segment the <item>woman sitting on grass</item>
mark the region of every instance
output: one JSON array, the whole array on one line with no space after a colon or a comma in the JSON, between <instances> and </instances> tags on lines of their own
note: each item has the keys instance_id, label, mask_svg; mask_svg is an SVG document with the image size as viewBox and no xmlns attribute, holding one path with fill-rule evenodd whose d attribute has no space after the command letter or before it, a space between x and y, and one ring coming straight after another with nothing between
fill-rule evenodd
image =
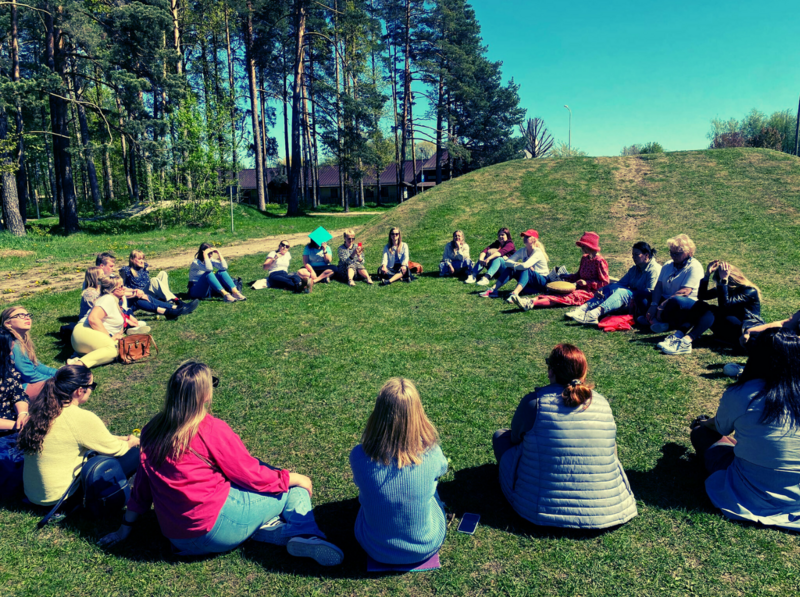
<instances>
[{"instance_id":1,"label":"woman sitting on grass","mask_svg":"<svg viewBox=\"0 0 800 597\"><path fill-rule=\"evenodd\" d=\"M309 293L312 291L314 282L313 277L304 268L293 274L288 273L292 256L289 251L290 246L287 241L281 241L277 250L269 253L262 267L267 273L267 283L270 288L286 289L295 292L304 292Z\"/></svg>"},{"instance_id":2,"label":"woman sitting on grass","mask_svg":"<svg viewBox=\"0 0 800 597\"><path fill-rule=\"evenodd\" d=\"M546 360L549 385L536 389L522 399L514 415L511 428L497 431L492 440L494 452L500 468L500 482L503 493L518 514L537 525L589 529L602 529L625 523L637 514L635 500L616 451L616 426L609 404L603 396L593 391L593 385L586 382L588 366L585 356L576 346L559 343Z\"/></svg>"},{"instance_id":3,"label":"woman sitting on grass","mask_svg":"<svg viewBox=\"0 0 800 597\"><path fill-rule=\"evenodd\" d=\"M378 271L378 275L381 279L381 285L387 285L401 279L407 282L411 280L408 264L410 259L408 245L402 241L402 235L399 228L395 227L390 230L388 241L383 250L382 263Z\"/></svg>"},{"instance_id":4,"label":"woman sitting on grass","mask_svg":"<svg viewBox=\"0 0 800 597\"><path fill-rule=\"evenodd\" d=\"M481 252L478 259L464 283L470 284L475 283L476 279L482 268L488 269L481 279L477 281L478 286L488 286L492 277L503 268L505 262L505 258L512 254L516 251L509 228L503 227L498 232L498 238Z\"/></svg>"},{"instance_id":5,"label":"woman sitting on grass","mask_svg":"<svg viewBox=\"0 0 800 597\"><path fill-rule=\"evenodd\" d=\"M541 295L534 298L521 300L517 297L513 297L516 304L526 311L533 308L542 308L575 305L582 305L591 299L596 290L609 285L608 265L605 259L600 255L599 236L593 232L585 232L575 245L582 249L582 255L579 268L577 273L560 275L560 281L575 283L576 289L564 295Z\"/></svg>"},{"instance_id":6,"label":"woman sitting on grass","mask_svg":"<svg viewBox=\"0 0 800 597\"><path fill-rule=\"evenodd\" d=\"M30 401L30 418L20 432L18 444L25 454L23 477L25 494L32 503L42 506L52 505L60 500L80 472L86 452L92 450L104 455L116 457L128 478L135 472L139 457L139 439L133 435L122 437L112 435L101 420L94 414L80 407L88 401L97 385L90 370L83 366L68 366L61 367L54 376L47 381L40 395ZM68 511L72 502L78 502L81 498L82 489L78 488L63 508Z\"/></svg>"},{"instance_id":7,"label":"woman sitting on grass","mask_svg":"<svg viewBox=\"0 0 800 597\"><path fill-rule=\"evenodd\" d=\"M356 276L361 276L367 283L372 286L373 282L365 266L364 253L361 243L355 244L355 232L351 229L344 230L344 242L338 249L339 269L339 273L342 277L351 286L355 286L355 281Z\"/></svg>"},{"instance_id":8,"label":"woman sitting on grass","mask_svg":"<svg viewBox=\"0 0 800 597\"><path fill-rule=\"evenodd\" d=\"M800 337L794 332L781 329L770 329L758 335L752 353L739 380L724 392L714 418L699 417L692 423L691 442L709 474L705 484L708 495L714 505L728 518L758 522L765 525L800 530ZM736 439L728 436L734 432Z\"/></svg>"},{"instance_id":9,"label":"woman sitting on grass","mask_svg":"<svg viewBox=\"0 0 800 597\"><path fill-rule=\"evenodd\" d=\"M163 408L144 428L141 435L141 456L134 486L121 528L100 540L101 545L109 546L126 539L139 515L149 510L152 503L162 532L180 555L200 555L225 552L233 549L249 538L286 547L290 555L313 558L322 565L337 565L344 559L341 550L327 541L315 522L311 504L312 483L309 477L268 466L251 456L242 441L226 423L207 413L213 399L213 387L218 383L206 364L189 361L179 366L169 380Z\"/></svg>"},{"instance_id":10,"label":"woman sitting on grass","mask_svg":"<svg viewBox=\"0 0 800 597\"><path fill-rule=\"evenodd\" d=\"M329 283L331 277L335 275L336 271L336 267L332 264L332 252L327 243L317 244L314 240L310 240L303 250L302 258L304 266L314 283L322 282Z\"/></svg>"},{"instance_id":11,"label":"woman sitting on grass","mask_svg":"<svg viewBox=\"0 0 800 597\"><path fill-rule=\"evenodd\" d=\"M163 314L168 319L174 319L181 315L191 314L199 305L198 298L188 304L183 303L170 290L167 272L162 271L154 278L150 278L144 252L135 250L130 253L128 266L123 266L119 270L126 288L143 291L145 298L133 298L130 303L134 308L157 314Z\"/></svg>"},{"instance_id":12,"label":"woman sitting on grass","mask_svg":"<svg viewBox=\"0 0 800 597\"><path fill-rule=\"evenodd\" d=\"M688 312L684 326L658 345L666 355L691 354L693 343L711 328L715 338L727 343L736 344L741 335L750 328L765 323L761 317L760 290L736 267L724 261L714 260L708 264L705 276L700 282L697 300ZM718 306L710 305L707 301L717 298ZM711 278L716 284L709 290L708 285Z\"/></svg>"},{"instance_id":13,"label":"woman sitting on grass","mask_svg":"<svg viewBox=\"0 0 800 597\"><path fill-rule=\"evenodd\" d=\"M4 309L0 316L0 342L7 343L11 351L13 367L20 373L20 381L28 397L35 397L41 390L46 380L51 378L57 370L38 361L30 332L32 327L33 317L21 304Z\"/></svg>"},{"instance_id":14,"label":"woman sitting on grass","mask_svg":"<svg viewBox=\"0 0 800 597\"><path fill-rule=\"evenodd\" d=\"M686 322L688 313L696 301L700 282L705 275L701 263L693 258L696 248L695 244L685 233L667 240L667 243L672 261L663 266L653 293L652 301L645 316L636 320L642 325L650 325L651 332L662 333L670 329L675 329Z\"/></svg>"},{"instance_id":15,"label":"woman sitting on grass","mask_svg":"<svg viewBox=\"0 0 800 597\"><path fill-rule=\"evenodd\" d=\"M410 564L423 562L439 551L446 535L446 517L437 492L438 479L447 472L448 465L440 447L437 431L425 415L417 389L411 381L401 378L392 378L381 389L361 439L362 443L351 450L350 461L354 481L359 490L360 508L355 526L355 534L359 543L371 558L385 564Z\"/></svg>"},{"instance_id":16,"label":"woman sitting on grass","mask_svg":"<svg viewBox=\"0 0 800 597\"><path fill-rule=\"evenodd\" d=\"M478 296L486 298L497 298L499 289L507 283L513 276L518 282L511 294L506 301L510 303L516 301L522 293L537 293L542 292L546 289L548 269L548 256L536 230L530 229L520 233L524 240L524 247L515 252L508 260L504 262L495 284Z\"/></svg>"},{"instance_id":17,"label":"woman sitting on grass","mask_svg":"<svg viewBox=\"0 0 800 597\"><path fill-rule=\"evenodd\" d=\"M619 281L597 290L594 297L577 309L569 312L564 315L582 323L595 326L602 317L623 312L632 312L635 318L637 313L645 314L661 269L655 258L657 251L645 242L637 242L632 249L632 256L634 264Z\"/></svg>"},{"instance_id":18,"label":"woman sitting on grass","mask_svg":"<svg viewBox=\"0 0 800 597\"><path fill-rule=\"evenodd\" d=\"M245 301L246 297L238 290L234 281L229 274L227 263L221 252L209 243L202 243L190 268L188 286L189 295L193 298L200 299L208 298L214 293L221 295L226 302Z\"/></svg>"},{"instance_id":19,"label":"woman sitting on grass","mask_svg":"<svg viewBox=\"0 0 800 597\"><path fill-rule=\"evenodd\" d=\"M123 337L126 324L136 329L140 333L149 333L149 326L140 325L139 321L129 315L124 315L121 304L125 294L125 289L119 276L100 278L101 295L90 312L77 323L72 333L71 343L79 358L71 358L66 361L70 365L83 365L89 368L110 363L118 356L118 341Z\"/></svg>"},{"instance_id":20,"label":"woman sitting on grass","mask_svg":"<svg viewBox=\"0 0 800 597\"><path fill-rule=\"evenodd\" d=\"M469 246L465 241L464 233L460 230L456 230L453 234L452 241L448 242L445 246L442 259L439 265L440 277L444 277L457 275L464 271L470 272L473 266L473 262L470 258L470 250Z\"/></svg>"}]
</instances>

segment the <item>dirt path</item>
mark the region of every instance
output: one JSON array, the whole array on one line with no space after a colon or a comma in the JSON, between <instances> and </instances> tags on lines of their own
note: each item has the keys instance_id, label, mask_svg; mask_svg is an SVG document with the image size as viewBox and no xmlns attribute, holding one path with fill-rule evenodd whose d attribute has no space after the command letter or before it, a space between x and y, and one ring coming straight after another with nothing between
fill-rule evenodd
<instances>
[{"instance_id":1,"label":"dirt path","mask_svg":"<svg viewBox=\"0 0 800 597\"><path fill-rule=\"evenodd\" d=\"M44 265L22 272L7 272L0 283L0 304L14 302L38 292L58 292L72 290L81 287L86 269L77 267L58 266L55 272L52 266ZM278 235L248 240L222 247L226 259L268 252L276 249L279 242L284 239L294 245L307 243L307 232L288 235ZM154 272L188 267L197 250L183 251L148 258L149 269ZM334 238L339 237L343 234L344 228L330 231ZM124 256L117 263L125 266Z\"/></svg>"}]
</instances>

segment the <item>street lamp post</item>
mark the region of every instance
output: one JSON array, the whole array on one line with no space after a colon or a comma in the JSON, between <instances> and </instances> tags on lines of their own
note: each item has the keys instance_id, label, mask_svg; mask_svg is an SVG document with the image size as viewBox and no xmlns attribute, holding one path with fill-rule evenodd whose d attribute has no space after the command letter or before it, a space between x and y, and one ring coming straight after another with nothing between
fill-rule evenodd
<instances>
[{"instance_id":1,"label":"street lamp post","mask_svg":"<svg viewBox=\"0 0 800 597\"><path fill-rule=\"evenodd\" d=\"M568 152L571 157L571 120L572 114L571 110L568 105L564 105L564 106L569 112L569 126L568 147Z\"/></svg>"}]
</instances>

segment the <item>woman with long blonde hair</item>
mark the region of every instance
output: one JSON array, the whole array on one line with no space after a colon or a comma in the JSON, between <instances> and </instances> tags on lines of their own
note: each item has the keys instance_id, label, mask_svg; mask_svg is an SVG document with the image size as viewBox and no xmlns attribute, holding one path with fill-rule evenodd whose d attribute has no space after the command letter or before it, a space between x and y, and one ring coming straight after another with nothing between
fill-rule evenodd
<instances>
[{"instance_id":1,"label":"woman with long blonde hair","mask_svg":"<svg viewBox=\"0 0 800 597\"><path fill-rule=\"evenodd\" d=\"M378 275L381 279L381 285L388 285L402 278L405 281L410 281L409 262L410 258L408 246L402 239L402 235L401 230L397 227L393 227L389 232L388 241L383 250L382 263L378 271Z\"/></svg>"},{"instance_id":2,"label":"woman with long blonde hair","mask_svg":"<svg viewBox=\"0 0 800 597\"><path fill-rule=\"evenodd\" d=\"M700 281L697 300L688 311L686 322L681 328L658 345L665 354L674 355L691 353L694 342L710 329L716 338L724 342L737 345L738 339L752 327L764 324L761 314L761 294L759 288L746 277L738 267L721 260L713 260L708 264L705 277ZM717 299L718 306L711 305L708 301ZM714 286L708 287L713 280Z\"/></svg>"},{"instance_id":3,"label":"woman with long blonde hair","mask_svg":"<svg viewBox=\"0 0 800 597\"><path fill-rule=\"evenodd\" d=\"M24 306L16 305L4 309L0 315L0 342L7 343L11 351L13 365L20 375L20 381L26 394L30 398L35 397L41 390L46 380L52 377L56 373L57 369L39 362L30 333L33 321L33 316Z\"/></svg>"},{"instance_id":4,"label":"woman with long blonde hair","mask_svg":"<svg viewBox=\"0 0 800 597\"><path fill-rule=\"evenodd\" d=\"M380 390L373 411L368 420L360 444L351 451L350 462L355 484L359 489L360 510L355 525L355 536L370 558L386 564L410 564L424 561L438 552L444 540L446 531L446 517L437 492L438 479L446 473L448 466L439 444L438 432L425 414L417 389L411 381L403 378L391 378Z\"/></svg>"},{"instance_id":5,"label":"woman with long blonde hair","mask_svg":"<svg viewBox=\"0 0 800 597\"><path fill-rule=\"evenodd\" d=\"M224 422L208 412L218 380L212 376L208 365L188 360L178 367L169 380L163 408L142 430L140 463L133 492L121 527L101 540L101 545L112 545L127 538L137 517L153 505L162 532L181 555L199 555L229 551L248 539L286 546L290 555L313 558L323 566L340 564L344 556L339 548L325 540L314 519L311 503L312 484L309 477L265 465L251 455L238 435Z\"/></svg>"}]
</instances>

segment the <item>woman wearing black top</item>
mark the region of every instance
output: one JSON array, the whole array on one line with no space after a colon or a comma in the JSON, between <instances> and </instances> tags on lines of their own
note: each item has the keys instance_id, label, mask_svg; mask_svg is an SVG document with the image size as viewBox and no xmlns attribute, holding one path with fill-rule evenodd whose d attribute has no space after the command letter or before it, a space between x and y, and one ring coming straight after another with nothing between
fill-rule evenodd
<instances>
[{"instance_id":1,"label":"woman wearing black top","mask_svg":"<svg viewBox=\"0 0 800 597\"><path fill-rule=\"evenodd\" d=\"M736 267L724 261L715 260L708 264L705 277L701 280L698 291L698 301L690 308L683 330L676 332L658 345L665 354L673 355L691 353L693 341L700 337L706 330L711 329L715 337L722 341L735 344L746 329L765 323L761 317L760 290ZM718 306L711 305L707 301L717 298ZM708 288L711 278L715 283L714 287Z\"/></svg>"}]
</instances>

